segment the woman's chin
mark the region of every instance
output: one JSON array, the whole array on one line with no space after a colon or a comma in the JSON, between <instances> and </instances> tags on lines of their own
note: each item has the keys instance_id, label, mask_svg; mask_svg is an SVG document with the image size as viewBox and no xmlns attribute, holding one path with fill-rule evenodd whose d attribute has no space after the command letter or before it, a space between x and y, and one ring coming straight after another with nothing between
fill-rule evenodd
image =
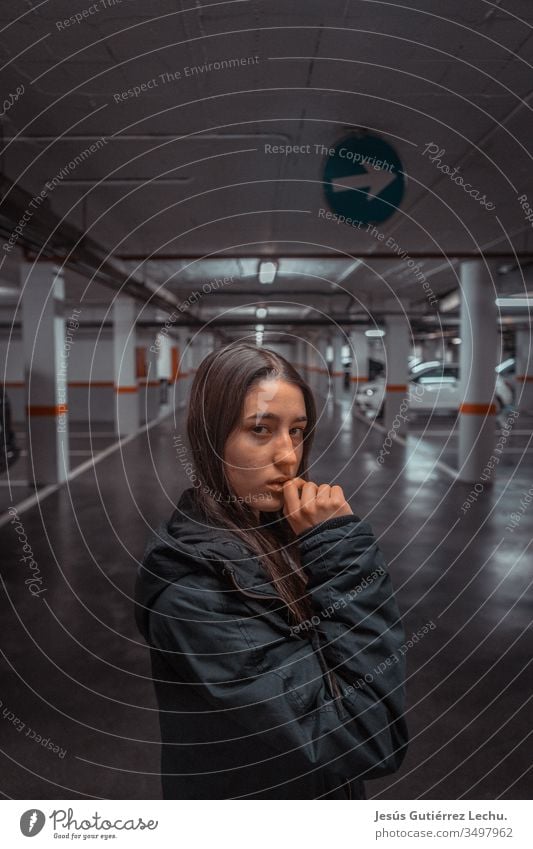
<instances>
[{"instance_id":1,"label":"woman's chin","mask_svg":"<svg viewBox=\"0 0 533 849\"><path fill-rule=\"evenodd\" d=\"M283 497L282 493L262 493L254 497L253 502L254 508L265 513L278 511L283 504Z\"/></svg>"}]
</instances>

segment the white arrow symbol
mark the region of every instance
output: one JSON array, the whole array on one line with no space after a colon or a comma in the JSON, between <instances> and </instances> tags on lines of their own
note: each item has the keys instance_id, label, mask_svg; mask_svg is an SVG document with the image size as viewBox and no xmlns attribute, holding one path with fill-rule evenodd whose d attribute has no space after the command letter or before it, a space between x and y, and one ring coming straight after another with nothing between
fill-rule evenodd
<instances>
[{"instance_id":1,"label":"white arrow symbol","mask_svg":"<svg viewBox=\"0 0 533 849\"><path fill-rule=\"evenodd\" d=\"M373 171L359 174L348 175L336 178L331 181L331 185L334 191L344 191L352 189L359 189L368 188L367 199L374 198L381 194L388 185L396 179L396 175L387 170L380 170L374 169Z\"/></svg>"}]
</instances>

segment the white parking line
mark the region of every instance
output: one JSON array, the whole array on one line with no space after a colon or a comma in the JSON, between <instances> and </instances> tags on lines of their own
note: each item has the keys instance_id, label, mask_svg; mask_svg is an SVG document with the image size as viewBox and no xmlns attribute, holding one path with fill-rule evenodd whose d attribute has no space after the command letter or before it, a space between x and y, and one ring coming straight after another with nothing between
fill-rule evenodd
<instances>
[{"instance_id":1,"label":"white parking line","mask_svg":"<svg viewBox=\"0 0 533 849\"><path fill-rule=\"evenodd\" d=\"M455 480L458 475L458 471L440 460L435 459L431 461L433 465L439 468ZM354 410L353 414L356 418L368 425L372 424L373 427L375 427L383 433L387 433L387 429L376 421L375 419L369 421L368 417L364 417ZM403 437L396 434L395 440L409 448L407 440ZM425 446L423 441L421 447L431 447L429 446Z\"/></svg>"},{"instance_id":2,"label":"white parking line","mask_svg":"<svg viewBox=\"0 0 533 849\"><path fill-rule=\"evenodd\" d=\"M86 471L108 456L119 448L131 441L145 431L147 431L159 423L170 415L174 413L174 407L160 416L144 425L135 432L117 441L100 452L93 454L92 458L79 465L68 474L67 479L69 481ZM12 506L19 515L31 508L59 489L65 482L57 484L51 484L44 487L36 493L19 503ZM7 512L0 516L0 527L11 521L11 515ZM178 406L178 410L183 406L183 402ZM28 486L33 486L30 482Z\"/></svg>"}]
</instances>

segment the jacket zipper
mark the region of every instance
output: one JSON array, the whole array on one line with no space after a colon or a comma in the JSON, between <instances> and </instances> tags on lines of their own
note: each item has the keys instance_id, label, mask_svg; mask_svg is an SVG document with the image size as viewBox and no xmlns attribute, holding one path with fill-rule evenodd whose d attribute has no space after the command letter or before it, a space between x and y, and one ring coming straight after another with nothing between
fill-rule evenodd
<instances>
[{"instance_id":1,"label":"jacket zipper","mask_svg":"<svg viewBox=\"0 0 533 849\"><path fill-rule=\"evenodd\" d=\"M336 700L341 694L337 683L333 677L331 672L323 655L318 634L318 630L313 625L313 632L317 635L316 648L324 675L325 674L331 699L338 703ZM285 605L285 601L278 594L262 593L256 593L244 588L237 582L233 568L226 565L226 569L229 573L236 589L248 596L265 600L265 598L272 599L277 599Z\"/></svg>"}]
</instances>

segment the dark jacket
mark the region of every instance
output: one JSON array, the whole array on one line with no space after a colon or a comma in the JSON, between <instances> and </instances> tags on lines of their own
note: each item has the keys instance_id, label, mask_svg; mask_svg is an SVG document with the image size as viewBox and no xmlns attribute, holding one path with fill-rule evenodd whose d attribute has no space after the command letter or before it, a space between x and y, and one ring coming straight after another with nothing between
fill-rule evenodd
<instances>
[{"instance_id":1,"label":"dark jacket","mask_svg":"<svg viewBox=\"0 0 533 849\"><path fill-rule=\"evenodd\" d=\"M291 627L287 608L271 584L258 558L228 529L210 529L195 512L191 489L185 491L170 521L161 524L147 546L136 584L136 621L149 646L161 728L163 798L184 799L270 799L365 798L363 779L378 778L398 770L406 753L408 734L404 716L404 658L401 649L404 634L390 578L369 525L353 515L327 520L299 535L301 563L309 577L308 588L316 614L305 626Z\"/></svg>"}]
</instances>

